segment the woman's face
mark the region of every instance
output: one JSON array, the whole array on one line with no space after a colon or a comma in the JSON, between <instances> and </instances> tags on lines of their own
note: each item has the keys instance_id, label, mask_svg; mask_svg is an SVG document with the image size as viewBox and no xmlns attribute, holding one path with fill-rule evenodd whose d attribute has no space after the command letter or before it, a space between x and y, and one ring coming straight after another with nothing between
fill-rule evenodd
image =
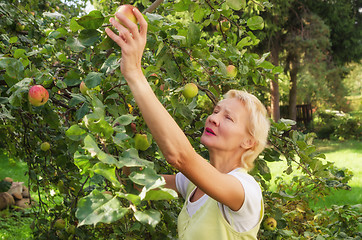
<instances>
[{"instance_id":1,"label":"woman's face","mask_svg":"<svg viewBox=\"0 0 362 240\"><path fill-rule=\"evenodd\" d=\"M247 127L249 115L243 103L239 99L235 98L229 98L223 100L218 103L214 109L213 113L207 118L205 125L204 131L201 137L201 143L209 149L216 149L226 151L232 151L239 150L243 146L242 142L251 136L247 132Z\"/></svg>"}]
</instances>

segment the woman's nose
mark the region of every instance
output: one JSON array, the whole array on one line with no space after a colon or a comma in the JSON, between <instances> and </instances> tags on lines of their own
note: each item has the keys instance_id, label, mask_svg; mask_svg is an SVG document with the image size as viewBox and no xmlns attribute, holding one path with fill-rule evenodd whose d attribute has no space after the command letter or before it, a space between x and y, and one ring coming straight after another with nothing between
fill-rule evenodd
<instances>
[{"instance_id":1,"label":"woman's nose","mask_svg":"<svg viewBox=\"0 0 362 240\"><path fill-rule=\"evenodd\" d=\"M213 114L209 116L209 122L216 125L217 127L219 124L219 120L217 115L215 114Z\"/></svg>"}]
</instances>

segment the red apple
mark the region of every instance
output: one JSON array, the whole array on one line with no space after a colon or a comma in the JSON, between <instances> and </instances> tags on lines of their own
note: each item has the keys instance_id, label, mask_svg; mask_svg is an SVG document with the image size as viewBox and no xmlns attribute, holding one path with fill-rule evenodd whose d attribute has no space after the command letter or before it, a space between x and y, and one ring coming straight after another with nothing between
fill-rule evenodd
<instances>
[{"instance_id":1,"label":"red apple","mask_svg":"<svg viewBox=\"0 0 362 240\"><path fill-rule=\"evenodd\" d=\"M31 87L28 94L28 98L30 103L35 106L41 106L45 104L47 102L49 98L49 94L47 90L41 85L35 85Z\"/></svg>"},{"instance_id":2,"label":"red apple","mask_svg":"<svg viewBox=\"0 0 362 240\"><path fill-rule=\"evenodd\" d=\"M183 90L182 93L184 97L188 99L191 98L195 97L198 93L198 86L197 88L196 84L192 83L189 83L185 85Z\"/></svg>"},{"instance_id":3,"label":"red apple","mask_svg":"<svg viewBox=\"0 0 362 240\"><path fill-rule=\"evenodd\" d=\"M122 5L117 9L116 13L118 12L126 16L128 19L137 24L137 19L133 13L134 6L126 4L127 5ZM116 17L115 16L116 21L120 22L118 18Z\"/></svg>"},{"instance_id":4,"label":"red apple","mask_svg":"<svg viewBox=\"0 0 362 240\"><path fill-rule=\"evenodd\" d=\"M235 66L233 65L229 65L226 67L227 75L227 76L232 78L236 77L237 73L237 70Z\"/></svg>"}]
</instances>

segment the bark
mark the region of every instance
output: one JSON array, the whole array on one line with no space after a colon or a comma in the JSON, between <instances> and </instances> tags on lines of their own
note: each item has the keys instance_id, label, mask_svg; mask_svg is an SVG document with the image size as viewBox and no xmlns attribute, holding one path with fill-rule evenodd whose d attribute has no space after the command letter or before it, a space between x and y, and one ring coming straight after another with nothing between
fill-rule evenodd
<instances>
[{"instance_id":1,"label":"bark","mask_svg":"<svg viewBox=\"0 0 362 240\"><path fill-rule=\"evenodd\" d=\"M290 82L291 82L289 94L289 118L296 121L297 119L297 111L296 107L297 99L297 74L299 70L299 61L296 56L291 59L290 66Z\"/></svg>"},{"instance_id":2,"label":"bark","mask_svg":"<svg viewBox=\"0 0 362 240\"><path fill-rule=\"evenodd\" d=\"M280 118L280 107L279 103L280 99L279 87L278 78L278 74L276 74L274 80L271 80L270 84L271 102L271 110L272 118L276 123ZM279 42L279 37L275 37L274 39L273 37L273 42L271 50L271 61L273 65L278 66L279 64L279 53L280 49Z\"/></svg>"}]
</instances>

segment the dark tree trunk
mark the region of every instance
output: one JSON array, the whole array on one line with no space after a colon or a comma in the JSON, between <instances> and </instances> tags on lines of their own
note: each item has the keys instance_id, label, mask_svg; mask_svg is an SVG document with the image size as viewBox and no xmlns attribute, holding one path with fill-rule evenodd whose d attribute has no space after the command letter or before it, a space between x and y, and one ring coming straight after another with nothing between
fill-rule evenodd
<instances>
[{"instance_id":1,"label":"dark tree trunk","mask_svg":"<svg viewBox=\"0 0 362 240\"><path fill-rule=\"evenodd\" d=\"M274 81L272 79L270 83L271 103L271 110L272 118L276 123L280 118L280 107L279 103L280 99L279 86L278 80L278 76L276 73ZM279 55L280 47L279 43L280 39L277 35L273 40L271 51L271 62L276 66L280 65L279 64Z\"/></svg>"}]
</instances>

